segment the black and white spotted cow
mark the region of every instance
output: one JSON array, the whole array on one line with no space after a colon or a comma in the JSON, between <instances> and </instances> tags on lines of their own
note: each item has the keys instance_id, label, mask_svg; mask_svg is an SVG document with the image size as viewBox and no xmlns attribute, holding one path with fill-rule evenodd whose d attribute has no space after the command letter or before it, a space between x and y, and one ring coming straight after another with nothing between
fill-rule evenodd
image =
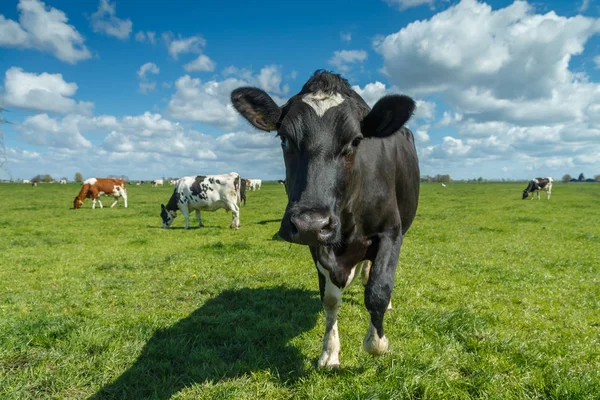
<instances>
[{"instance_id":1,"label":"black and white spotted cow","mask_svg":"<svg viewBox=\"0 0 600 400\"><path fill-rule=\"evenodd\" d=\"M200 176L189 176L180 178L167 205L161 204L161 216L164 228L170 227L176 216L178 210L184 215L185 221L185 228L189 230L189 215L191 211L196 211L196 215L199 227L203 226L201 218L201 211L214 211L221 208L232 212L232 221L230 227L239 229L240 225L240 216L238 204L240 200L240 175L232 171L231 173L222 175Z\"/></svg>"},{"instance_id":2,"label":"black and white spotted cow","mask_svg":"<svg viewBox=\"0 0 600 400\"><path fill-rule=\"evenodd\" d=\"M319 286L326 319L326 327L322 350L318 363L319 367L338 367L340 347L337 319L343 289L349 285L356 274L357 265L363 261L373 266L365 269L365 305L370 315L370 322L363 346L368 353L379 356L388 350L388 342L383 327L384 315L390 304L396 268L403 239L415 216L419 197L419 167L413 134L404 125L414 112L415 102L407 96L393 95L383 97L371 109L341 76L318 70L305 84L300 92L280 108L264 90L248 87L233 90L231 97L234 107L256 128L266 131L276 131L281 143L286 170L285 183L288 201L278 234L289 242L308 245L318 273Z\"/></svg>"},{"instance_id":3,"label":"black and white spotted cow","mask_svg":"<svg viewBox=\"0 0 600 400\"><path fill-rule=\"evenodd\" d=\"M537 197L540 201L540 190L546 190L547 194L547 199L550 200L553 180L551 177L543 178L538 177L531 180L528 184L527 188L523 192L522 199L526 199L529 193L532 193L531 197L532 201L535 197L535 191L537 191Z\"/></svg>"}]
</instances>

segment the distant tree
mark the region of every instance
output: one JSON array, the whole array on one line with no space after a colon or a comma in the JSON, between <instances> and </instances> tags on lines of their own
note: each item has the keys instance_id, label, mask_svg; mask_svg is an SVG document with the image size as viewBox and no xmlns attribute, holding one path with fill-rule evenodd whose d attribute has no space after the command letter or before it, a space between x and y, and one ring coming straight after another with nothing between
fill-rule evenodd
<instances>
[{"instance_id":1,"label":"distant tree","mask_svg":"<svg viewBox=\"0 0 600 400\"><path fill-rule=\"evenodd\" d=\"M42 181L43 180L43 176L38 174L39 175L34 176L31 180L32 183L38 183Z\"/></svg>"},{"instance_id":2,"label":"distant tree","mask_svg":"<svg viewBox=\"0 0 600 400\"><path fill-rule=\"evenodd\" d=\"M53 179L50 174L45 174L43 178L43 182L48 183L53 181Z\"/></svg>"},{"instance_id":3,"label":"distant tree","mask_svg":"<svg viewBox=\"0 0 600 400\"><path fill-rule=\"evenodd\" d=\"M594 178L595 181L600 182L600 175L595 175Z\"/></svg>"},{"instance_id":4,"label":"distant tree","mask_svg":"<svg viewBox=\"0 0 600 400\"><path fill-rule=\"evenodd\" d=\"M582 182L585 181L585 178L583 173L581 173L578 178L578 181Z\"/></svg>"},{"instance_id":5,"label":"distant tree","mask_svg":"<svg viewBox=\"0 0 600 400\"><path fill-rule=\"evenodd\" d=\"M477 182L483 182L484 178L483 180L483 177L479 177L478 179L477 177Z\"/></svg>"},{"instance_id":6,"label":"distant tree","mask_svg":"<svg viewBox=\"0 0 600 400\"><path fill-rule=\"evenodd\" d=\"M570 181L572 178L569 174L565 174L562 178L562 182L566 183Z\"/></svg>"},{"instance_id":7,"label":"distant tree","mask_svg":"<svg viewBox=\"0 0 600 400\"><path fill-rule=\"evenodd\" d=\"M83 177L81 173L79 172L78 171L75 175L75 179L74 177L75 182L80 183L84 182L83 181Z\"/></svg>"}]
</instances>

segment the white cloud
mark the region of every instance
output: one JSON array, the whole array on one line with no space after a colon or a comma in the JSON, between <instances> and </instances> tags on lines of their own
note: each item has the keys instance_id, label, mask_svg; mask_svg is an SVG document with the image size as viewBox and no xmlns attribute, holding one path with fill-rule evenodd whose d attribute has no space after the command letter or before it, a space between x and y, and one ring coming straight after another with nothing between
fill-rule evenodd
<instances>
[{"instance_id":1,"label":"white cloud","mask_svg":"<svg viewBox=\"0 0 600 400\"><path fill-rule=\"evenodd\" d=\"M349 72L351 64L361 64L368 58L367 54L365 50L342 50L340 51L334 51L334 56L327 62L331 65L335 67L342 72Z\"/></svg>"},{"instance_id":2,"label":"white cloud","mask_svg":"<svg viewBox=\"0 0 600 400\"><path fill-rule=\"evenodd\" d=\"M417 144L421 144L424 143L429 142L430 138L428 134L429 125L422 125L424 126L420 126L415 130L414 134Z\"/></svg>"},{"instance_id":3,"label":"white cloud","mask_svg":"<svg viewBox=\"0 0 600 400\"><path fill-rule=\"evenodd\" d=\"M397 32L375 41L375 49L383 56L384 66L382 70L393 85L397 85L413 95L439 94L450 107L433 129L456 125L458 137L447 136L440 142L419 150L424 165L461 169L470 165L492 165L500 156L512 162L516 171L528 168L555 168L557 164L543 161L549 157L562 160L567 164L592 159L588 155L600 152L600 134L596 127L600 119L600 86L584 73L570 71L569 66L572 57L582 54L586 42L600 30L600 20L581 16L563 17L552 11L539 15L525 2L517 1L507 7L495 10L487 4L473 0L464 0L426 20L413 22Z\"/></svg>"},{"instance_id":4,"label":"white cloud","mask_svg":"<svg viewBox=\"0 0 600 400\"><path fill-rule=\"evenodd\" d=\"M6 105L30 110L63 113L73 113L90 114L94 104L90 102L78 102L70 98L76 94L78 87L76 83L69 83L64 80L61 74L52 74L44 73L38 74L25 72L20 68L12 67L6 71L5 76L4 85L5 89L4 98Z\"/></svg>"},{"instance_id":5,"label":"white cloud","mask_svg":"<svg viewBox=\"0 0 600 400\"><path fill-rule=\"evenodd\" d=\"M202 53L202 48L206 46L206 41L202 37L198 35L184 38L179 35L177 39L174 39L172 33L168 32L163 34L163 38L167 44L168 51L172 58L177 59L179 54L186 53Z\"/></svg>"},{"instance_id":6,"label":"white cloud","mask_svg":"<svg viewBox=\"0 0 600 400\"><path fill-rule=\"evenodd\" d=\"M184 69L189 72L198 71L214 71L216 65L214 61L207 56L203 54L199 56L193 61L189 63L184 65Z\"/></svg>"},{"instance_id":7,"label":"white cloud","mask_svg":"<svg viewBox=\"0 0 600 400\"><path fill-rule=\"evenodd\" d=\"M0 15L0 46L31 49L35 49L45 52L51 53L60 60L73 64L79 61L90 58L91 54L85 45L83 36L71 25L67 24L68 19L63 11L47 6L43 2L36 0L20 0L17 7L19 11L19 24Z\"/></svg>"},{"instance_id":8,"label":"white cloud","mask_svg":"<svg viewBox=\"0 0 600 400\"><path fill-rule=\"evenodd\" d=\"M340 32L340 36L341 40L345 42L350 43L352 39L352 34L349 32Z\"/></svg>"},{"instance_id":9,"label":"white cloud","mask_svg":"<svg viewBox=\"0 0 600 400\"><path fill-rule=\"evenodd\" d=\"M398 9L403 10L410 8L424 5L428 5L432 8L436 0L384 0L388 5L392 6L396 6Z\"/></svg>"},{"instance_id":10,"label":"white cloud","mask_svg":"<svg viewBox=\"0 0 600 400\"><path fill-rule=\"evenodd\" d=\"M60 122L51 118L46 114L40 114L26 118L24 122L16 127L21 136L21 139L31 144L72 149L89 148L93 145L80 133L78 125L78 120L82 117L78 116L67 116Z\"/></svg>"},{"instance_id":11,"label":"white cloud","mask_svg":"<svg viewBox=\"0 0 600 400\"><path fill-rule=\"evenodd\" d=\"M167 109L168 115L173 118L196 121L231 129L241 122L238 114L230 103L230 95L233 90L242 86L258 86L271 93L275 102L281 105L285 103L285 99L277 95L286 95L289 89L288 85L282 85L282 74L279 67L271 65L263 67L258 75L254 75L250 72L232 67L228 67L223 73L231 76L221 81L211 80L204 82L197 78L192 78L188 75L181 76L175 83L176 92L170 99Z\"/></svg>"},{"instance_id":12,"label":"white cloud","mask_svg":"<svg viewBox=\"0 0 600 400\"><path fill-rule=\"evenodd\" d=\"M147 62L141 66L137 72L138 77L141 79L145 79L146 72L147 73L158 74L160 71L159 67L155 64L151 62Z\"/></svg>"},{"instance_id":13,"label":"white cloud","mask_svg":"<svg viewBox=\"0 0 600 400\"><path fill-rule=\"evenodd\" d=\"M138 31L135 36L135 40L139 42L144 42L148 41L150 43L154 45L156 42L156 32L150 31L145 31L147 32L142 31Z\"/></svg>"},{"instance_id":14,"label":"white cloud","mask_svg":"<svg viewBox=\"0 0 600 400\"><path fill-rule=\"evenodd\" d=\"M100 0L97 11L91 15L91 24L94 32L99 33L103 33L109 36L115 37L121 40L127 39L132 31L132 21L129 19L121 19L116 16L116 3L111 3L107 0Z\"/></svg>"}]
</instances>

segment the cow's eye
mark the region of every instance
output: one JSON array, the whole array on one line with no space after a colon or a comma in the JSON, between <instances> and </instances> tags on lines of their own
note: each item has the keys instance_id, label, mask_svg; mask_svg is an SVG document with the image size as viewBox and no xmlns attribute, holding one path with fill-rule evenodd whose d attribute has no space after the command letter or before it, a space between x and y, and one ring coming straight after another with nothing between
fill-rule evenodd
<instances>
[{"instance_id":1,"label":"cow's eye","mask_svg":"<svg viewBox=\"0 0 600 400\"><path fill-rule=\"evenodd\" d=\"M363 139L363 137L356 137L352 142L351 144L353 148L357 148Z\"/></svg>"}]
</instances>

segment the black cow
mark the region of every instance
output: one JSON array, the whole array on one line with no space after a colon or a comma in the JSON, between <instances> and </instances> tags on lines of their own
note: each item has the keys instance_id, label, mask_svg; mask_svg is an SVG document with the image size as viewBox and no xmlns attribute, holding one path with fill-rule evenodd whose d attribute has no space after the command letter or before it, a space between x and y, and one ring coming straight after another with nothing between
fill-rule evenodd
<instances>
[{"instance_id":1,"label":"black cow","mask_svg":"<svg viewBox=\"0 0 600 400\"><path fill-rule=\"evenodd\" d=\"M529 193L532 193L532 201L535 197L534 191L537 191L538 200L540 200L540 192L543 188L547 193L547 199L550 199L553 180L551 177L543 178L538 177L533 179L534 180L529 181L527 188L523 192L522 199L526 199Z\"/></svg>"},{"instance_id":2,"label":"black cow","mask_svg":"<svg viewBox=\"0 0 600 400\"><path fill-rule=\"evenodd\" d=\"M240 190L240 205L242 201L245 207L247 199L246 194L246 180L242 178L241 177Z\"/></svg>"},{"instance_id":3,"label":"black cow","mask_svg":"<svg viewBox=\"0 0 600 400\"><path fill-rule=\"evenodd\" d=\"M391 299L395 272L403 239L415 216L419 197L419 169L413 134L404 125L415 111L415 102L407 96L392 95L381 98L372 110L341 76L319 70L306 82L301 91L280 108L268 94L258 88L246 87L234 90L231 96L234 107L256 128L266 131L276 131L281 140L286 170L286 187L288 202L278 234L289 242L308 245L318 271L320 292L326 316L326 330L318 366L338 367L340 346L337 328L337 312L341 302L341 292L354 279L357 264L364 260L373 263L369 274L366 270L365 304L370 316L370 325L362 347L371 354L380 355L387 351L388 341L384 334L383 319Z\"/></svg>"}]
</instances>

